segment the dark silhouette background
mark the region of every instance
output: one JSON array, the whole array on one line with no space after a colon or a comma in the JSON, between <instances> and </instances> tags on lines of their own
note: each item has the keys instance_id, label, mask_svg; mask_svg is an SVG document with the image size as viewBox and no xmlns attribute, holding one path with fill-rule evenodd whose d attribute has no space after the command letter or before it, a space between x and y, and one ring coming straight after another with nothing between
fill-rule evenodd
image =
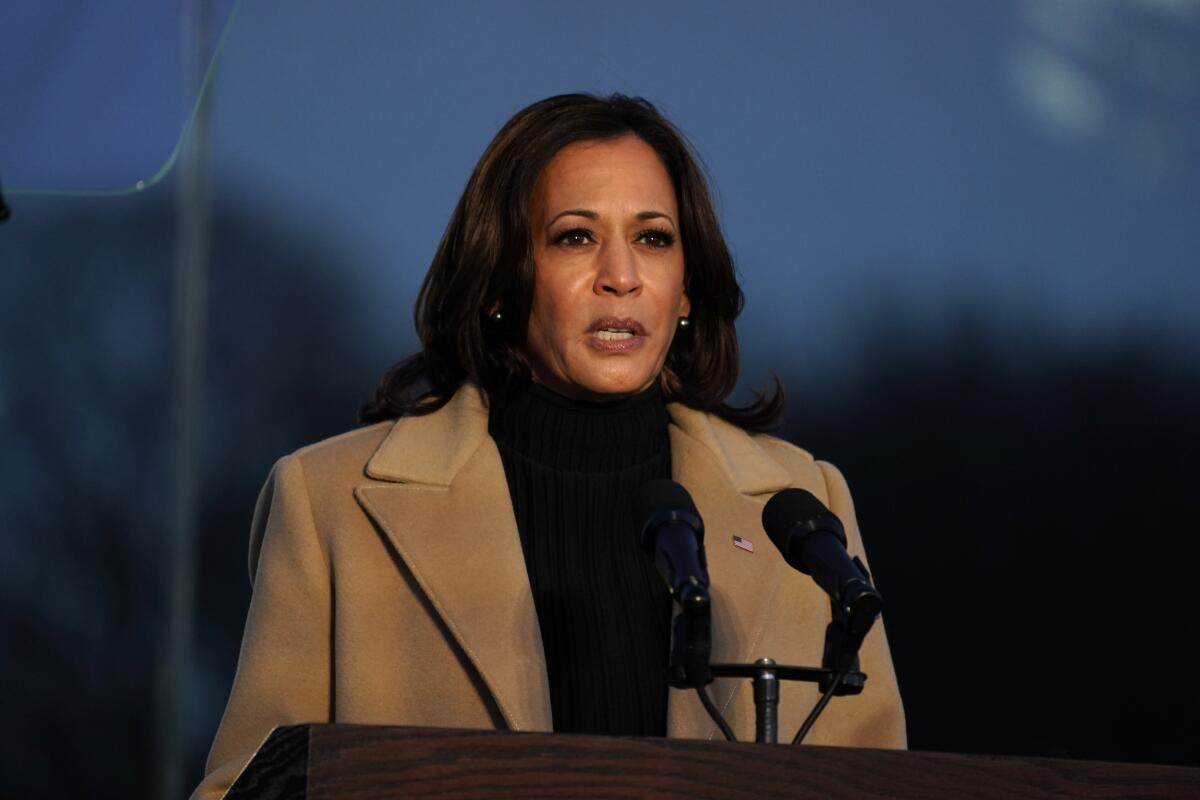
<instances>
[{"instance_id":1,"label":"dark silhouette background","mask_svg":"<svg viewBox=\"0 0 1200 800\"><path fill-rule=\"evenodd\" d=\"M1081 345L1057 340L1045 320L1004 315L976 300L939 327L899 303L880 303L862 317L858 367L830 376L750 352L750 383L776 369L791 391L786 437L839 465L848 476L880 588L888 601L887 624L908 712L912 748L1200 765L1198 662L1192 610L1200 377L1194 346L1148 328ZM170 187L119 201L24 199L0 234L0 509L4 578L0 583L5 728L0 766L9 796L147 796L152 784L154 659L163 633L171 267L174 242ZM192 778L197 779L231 681L249 592L245 555L249 521L257 491L273 460L297 447L349 428L382 369L415 346L411 340L387 341L357 313L365 301L344 276L359 256L331 231L273 222L244 192L221 185L216 195L209 302L195 671L187 714Z\"/></svg>"},{"instance_id":2,"label":"dark silhouette background","mask_svg":"<svg viewBox=\"0 0 1200 800\"><path fill-rule=\"evenodd\" d=\"M8 783L3 793L13 797L150 796L153 775L155 662L165 630L169 463L171 273L175 239L171 186L164 186L147 195L119 200L24 200L0 234L0 438L5 444L0 495L5 579L0 585L6 723L0 768ZM358 402L373 388L380 346L355 324L357 299L337 272L348 265L346 248L333 253L330 240L302 242L239 204L237 214L215 213L201 437L203 441L194 683L186 710L194 784L227 696L249 594L246 560L248 522L256 494L272 461L306 441L354 427Z\"/></svg>"},{"instance_id":3,"label":"dark silhouette background","mask_svg":"<svg viewBox=\"0 0 1200 800\"><path fill-rule=\"evenodd\" d=\"M936 341L908 342L894 323L868 331L869 356L859 379L823 409L806 410L803 397L795 398L789 437L835 459L849 477L875 572L888 605L887 624L909 720L911 745L920 749L1186 764L1200 764L1199 694L1192 681L1200 665L1192 620L1197 502L1200 383L1194 352L1145 335L1075 350L987 318L985 308L964 309L959 323Z\"/></svg>"}]
</instances>

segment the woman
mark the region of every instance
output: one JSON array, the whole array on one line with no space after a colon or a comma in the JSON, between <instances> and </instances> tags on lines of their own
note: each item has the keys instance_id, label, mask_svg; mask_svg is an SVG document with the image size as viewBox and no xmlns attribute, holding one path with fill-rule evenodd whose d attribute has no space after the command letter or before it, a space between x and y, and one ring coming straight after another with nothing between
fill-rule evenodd
<instances>
[{"instance_id":1,"label":"woman","mask_svg":"<svg viewBox=\"0 0 1200 800\"><path fill-rule=\"evenodd\" d=\"M789 444L757 432L778 418L780 391L744 409L723 403L737 377L735 322L743 300L702 176L682 136L644 100L575 94L546 99L519 112L500 131L478 163L447 228L418 299L416 317L423 349L388 372L363 417L375 424L298 451L277 463L261 495L253 524L250 566L254 589L235 683L198 795L218 796L275 725L317 721L544 730L712 738L719 734L693 692L669 692L664 681L672 601L632 530L631 498L646 480L670 476L690 490L704 519L713 592L713 662L748 662L767 655L782 663L819 664L828 598L766 546L752 552L733 546L734 535L766 543L759 522L763 502L783 487L802 486L824 500L845 523L852 553L863 554L848 490L837 470ZM875 627L860 652L869 681L863 695L838 698L812 730L810 743L904 747L903 714L882 626ZM753 703L746 681L717 680L710 693L740 738L752 739ZM796 726L817 698L814 686L796 683L783 690L780 719Z\"/></svg>"}]
</instances>

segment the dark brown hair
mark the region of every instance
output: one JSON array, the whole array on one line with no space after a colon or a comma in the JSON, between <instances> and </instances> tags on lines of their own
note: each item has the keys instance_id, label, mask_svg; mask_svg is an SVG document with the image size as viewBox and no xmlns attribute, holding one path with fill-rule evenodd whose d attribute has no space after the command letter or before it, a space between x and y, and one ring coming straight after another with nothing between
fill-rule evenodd
<instances>
[{"instance_id":1,"label":"dark brown hair","mask_svg":"<svg viewBox=\"0 0 1200 800\"><path fill-rule=\"evenodd\" d=\"M743 308L743 298L698 160L683 135L645 99L620 95L566 94L545 99L520 110L500 130L477 163L444 233L416 301L415 321L422 349L385 372L373 399L360 411L363 422L430 413L442 407L466 381L478 385L492 402L531 373L523 353L533 292L534 270L529 210L535 184L544 168L564 146L583 140L610 140L632 133L656 150L673 181L680 216L679 229L685 257L685 287L691 304L690 325L675 336L661 376L664 398L710 413L748 430L765 430L777 422L783 407L783 391L776 377L773 392L760 392L754 404L736 408L723 402L736 383L740 363L734 321ZM489 311L503 309L502 321L492 320Z\"/></svg>"}]
</instances>

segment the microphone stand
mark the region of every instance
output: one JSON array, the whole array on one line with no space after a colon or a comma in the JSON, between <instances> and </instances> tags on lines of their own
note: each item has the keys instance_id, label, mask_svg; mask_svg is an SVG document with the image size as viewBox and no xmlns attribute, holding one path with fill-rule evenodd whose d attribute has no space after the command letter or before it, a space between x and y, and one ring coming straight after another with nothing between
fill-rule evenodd
<instances>
[{"instance_id":1,"label":"microphone stand","mask_svg":"<svg viewBox=\"0 0 1200 800\"><path fill-rule=\"evenodd\" d=\"M689 577L677 593L676 610L672 623L672 639L669 668L669 684L676 688L701 688L712 682L713 678L709 668L711 648L711 601L707 587L695 577Z\"/></svg>"},{"instance_id":2,"label":"microphone stand","mask_svg":"<svg viewBox=\"0 0 1200 800\"><path fill-rule=\"evenodd\" d=\"M826 629L822 666L818 668L786 665L779 665L771 658L760 658L752 664L710 664L702 671L694 670L690 673L702 678L707 674L708 680L701 683L691 682L671 683L678 688L695 686L707 711L729 741L736 741L730 727L707 695L705 685L717 677L751 678L755 707L755 739L757 743L775 744L778 740L778 707L780 696L780 681L816 682L823 694L821 699L799 730L792 743L799 745L831 697L858 694L863 691L867 676L859 670L858 650L863 638L878 616L878 609L871 604L853 602L844 605L832 603L833 617ZM688 671L679 666L676 657L679 648L677 643L672 652L672 676L687 677Z\"/></svg>"},{"instance_id":3,"label":"microphone stand","mask_svg":"<svg viewBox=\"0 0 1200 800\"><path fill-rule=\"evenodd\" d=\"M776 744L778 740L778 706L780 695L780 682L785 680L817 683L832 687L840 674L826 668L779 665L771 658L761 658L752 664L714 664L709 667L713 677L733 677L750 678L753 685L755 708L755 743ZM862 693L867 675L856 670L845 674L841 681L837 682L832 695L837 696ZM721 728L727 728L727 722L714 720Z\"/></svg>"}]
</instances>

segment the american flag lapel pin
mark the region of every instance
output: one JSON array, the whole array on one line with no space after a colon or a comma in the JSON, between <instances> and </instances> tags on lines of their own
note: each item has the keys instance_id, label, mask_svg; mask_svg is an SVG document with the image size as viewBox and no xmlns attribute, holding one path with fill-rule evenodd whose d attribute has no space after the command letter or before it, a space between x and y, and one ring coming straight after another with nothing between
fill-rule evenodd
<instances>
[{"instance_id":1,"label":"american flag lapel pin","mask_svg":"<svg viewBox=\"0 0 1200 800\"><path fill-rule=\"evenodd\" d=\"M754 552L754 547L753 542L746 538L736 535L732 535L733 545L746 551L752 553Z\"/></svg>"}]
</instances>

